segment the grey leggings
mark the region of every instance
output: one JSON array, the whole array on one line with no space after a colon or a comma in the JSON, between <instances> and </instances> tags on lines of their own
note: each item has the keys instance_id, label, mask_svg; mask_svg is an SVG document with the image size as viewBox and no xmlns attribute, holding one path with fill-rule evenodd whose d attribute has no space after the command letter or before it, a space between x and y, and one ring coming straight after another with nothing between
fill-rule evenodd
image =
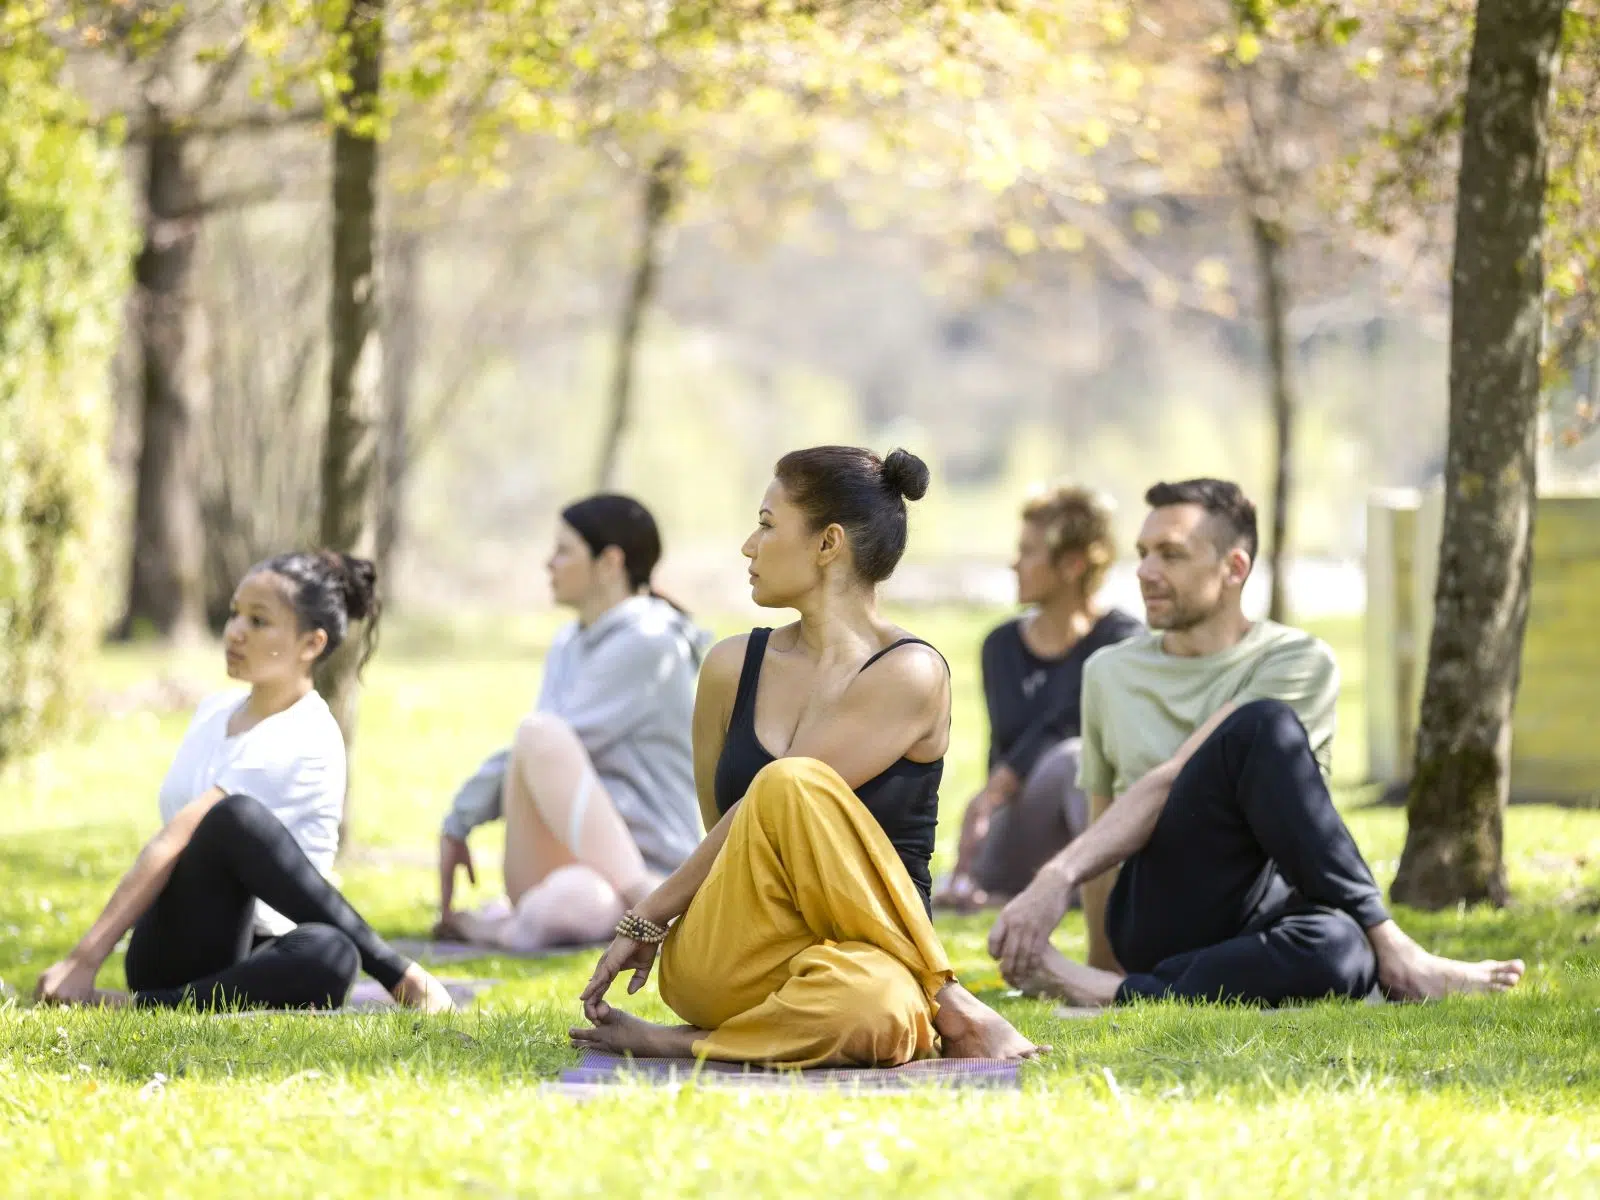
<instances>
[{"instance_id":1,"label":"grey leggings","mask_svg":"<svg viewBox=\"0 0 1600 1200\"><path fill-rule=\"evenodd\" d=\"M1089 821L1087 796L1076 786L1081 741L1074 737L1056 745L1039 758L1017 795L994 815L973 866L974 883L992 895L1013 896L1023 891L1041 867L1087 828Z\"/></svg>"}]
</instances>

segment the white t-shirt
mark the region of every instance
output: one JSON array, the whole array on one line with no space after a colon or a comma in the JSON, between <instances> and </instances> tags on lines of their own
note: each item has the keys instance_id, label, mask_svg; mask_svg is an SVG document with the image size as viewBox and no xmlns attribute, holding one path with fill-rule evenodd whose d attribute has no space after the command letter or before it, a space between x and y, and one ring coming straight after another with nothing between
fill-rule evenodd
<instances>
[{"instance_id":1,"label":"white t-shirt","mask_svg":"<svg viewBox=\"0 0 1600 1200\"><path fill-rule=\"evenodd\" d=\"M332 870L346 785L346 753L340 729L323 698L313 690L289 708L271 716L238 736L228 736L227 723L247 698L248 691L236 689L206 698L198 707L160 789L159 803L162 822L170 822L181 809L213 787L255 798L280 820L318 870L326 875ZM258 901L256 928L263 935L278 936L292 929L295 923Z\"/></svg>"}]
</instances>

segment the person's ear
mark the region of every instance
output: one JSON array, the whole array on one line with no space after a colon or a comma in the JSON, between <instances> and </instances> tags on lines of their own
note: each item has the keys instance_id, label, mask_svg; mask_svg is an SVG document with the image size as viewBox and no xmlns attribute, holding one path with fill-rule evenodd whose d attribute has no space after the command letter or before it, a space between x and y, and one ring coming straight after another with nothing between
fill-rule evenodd
<instances>
[{"instance_id":1,"label":"person's ear","mask_svg":"<svg viewBox=\"0 0 1600 1200\"><path fill-rule=\"evenodd\" d=\"M837 523L832 523L825 527L818 536L818 565L825 567L839 558L843 552L846 544L846 537L842 526Z\"/></svg>"},{"instance_id":2,"label":"person's ear","mask_svg":"<svg viewBox=\"0 0 1600 1200\"><path fill-rule=\"evenodd\" d=\"M315 664L321 657L329 641L327 632L320 628L315 628L300 637L298 656L303 663L309 667Z\"/></svg>"},{"instance_id":3,"label":"person's ear","mask_svg":"<svg viewBox=\"0 0 1600 1200\"><path fill-rule=\"evenodd\" d=\"M626 575L626 558L621 548L614 545L608 545L602 549L601 553L596 557L596 562L619 575Z\"/></svg>"},{"instance_id":4,"label":"person's ear","mask_svg":"<svg viewBox=\"0 0 1600 1200\"><path fill-rule=\"evenodd\" d=\"M1251 571L1252 561L1249 555L1243 548L1236 547L1228 552L1226 559L1227 581L1232 585L1242 587Z\"/></svg>"}]
</instances>

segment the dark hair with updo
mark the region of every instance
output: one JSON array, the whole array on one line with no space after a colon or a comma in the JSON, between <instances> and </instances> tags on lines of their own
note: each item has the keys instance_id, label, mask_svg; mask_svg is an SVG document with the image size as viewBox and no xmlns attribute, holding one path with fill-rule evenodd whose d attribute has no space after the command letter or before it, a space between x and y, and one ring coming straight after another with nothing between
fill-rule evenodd
<instances>
[{"instance_id":1,"label":"dark hair with updo","mask_svg":"<svg viewBox=\"0 0 1600 1200\"><path fill-rule=\"evenodd\" d=\"M662 556L663 548L658 526L650 511L634 498L622 494L601 493L578 500L561 511L561 520L579 534L596 558L610 545L620 549L629 586L635 592L644 591L684 612L675 602L655 591L651 584L653 573Z\"/></svg>"},{"instance_id":2,"label":"dark hair with updo","mask_svg":"<svg viewBox=\"0 0 1600 1200\"><path fill-rule=\"evenodd\" d=\"M857 576L874 585L889 578L903 555L907 540L907 501L919 500L926 494L931 472L919 457L903 449L895 449L884 459L868 449L844 446L821 446L786 453L776 464L775 475L790 499L805 515L813 532L837 522L849 538Z\"/></svg>"},{"instance_id":3,"label":"dark hair with updo","mask_svg":"<svg viewBox=\"0 0 1600 1200\"><path fill-rule=\"evenodd\" d=\"M295 612L300 633L322 629L328 640L317 662L327 659L345 640L351 621L366 621L358 673L375 649L382 604L377 594L377 571L373 562L334 550L288 552L257 564L247 574L269 572L283 579L289 586L288 599Z\"/></svg>"}]
</instances>

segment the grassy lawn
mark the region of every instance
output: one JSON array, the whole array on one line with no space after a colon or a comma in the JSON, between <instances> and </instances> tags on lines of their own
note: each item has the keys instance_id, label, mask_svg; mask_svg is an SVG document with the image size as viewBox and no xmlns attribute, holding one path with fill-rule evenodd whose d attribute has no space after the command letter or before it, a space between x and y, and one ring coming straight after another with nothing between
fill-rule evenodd
<instances>
[{"instance_id":1,"label":"grassy lawn","mask_svg":"<svg viewBox=\"0 0 1600 1200\"><path fill-rule=\"evenodd\" d=\"M228 1020L169 1013L90 1013L0 1006L0 1195L303 1195L828 1194L995 1195L1592 1195L1600 1182L1600 815L1518 807L1509 815L1508 850L1517 902L1508 911L1399 915L1423 941L1453 954L1524 956L1530 977L1515 996L1417 1007L1319 1006L1274 1014L1150 1005L1087 1021L1058 1021L1048 1005L1009 997L983 949L983 921L941 922L962 978L1055 1053L1027 1071L1021 1094L752 1095L695 1090L626 1090L579 1102L540 1091L574 1057L565 1042L588 957L532 963L487 959L440 970L503 979L472 1011L439 1020L401 1014ZM346 892L384 933L419 935L427 929L438 885L430 863L439 817L457 780L505 736L534 693L547 620L462 630L396 628L371 669L354 769L356 836L369 853L343 868ZM26 995L40 971L71 946L156 823L155 791L188 716L137 713L100 719L88 734L0 780L0 977ZM1359 628L1322 628L1339 650L1346 680L1336 772L1351 824L1381 879L1392 875L1404 833L1402 813L1363 808ZM940 612L911 622L950 654L958 680L957 738L947 776L945 835L980 776L984 736L975 660L986 617ZM162 665L146 651L114 651L99 663L101 685L114 691L150 678ZM213 652L166 666L209 687L224 683ZM1058 937L1064 951L1082 954L1083 926L1074 913ZM483 868L497 863L492 827L474 841ZM629 1006L664 1016L651 988ZM121 986L120 959L112 959L101 983ZM499 886L495 869L481 870L480 894Z\"/></svg>"}]
</instances>

